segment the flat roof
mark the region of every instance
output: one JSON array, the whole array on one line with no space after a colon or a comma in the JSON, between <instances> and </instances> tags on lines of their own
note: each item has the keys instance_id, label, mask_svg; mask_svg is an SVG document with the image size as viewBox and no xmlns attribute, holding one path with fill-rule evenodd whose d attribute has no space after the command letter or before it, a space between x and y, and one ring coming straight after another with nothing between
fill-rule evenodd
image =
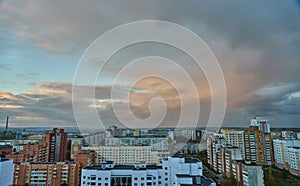
<instances>
[{"instance_id":1,"label":"flat roof","mask_svg":"<svg viewBox=\"0 0 300 186\"><path fill-rule=\"evenodd\" d=\"M0 157L0 162L3 162L8 161L13 159L1 158Z\"/></svg>"},{"instance_id":2,"label":"flat roof","mask_svg":"<svg viewBox=\"0 0 300 186\"><path fill-rule=\"evenodd\" d=\"M146 168L141 167L137 168L136 169L135 165L114 165L111 169L111 167L102 168L102 165L91 165L93 166L88 166L83 169L90 170L143 170L150 169L154 170L158 169L162 169L162 166L150 165L146 165Z\"/></svg>"}]
</instances>

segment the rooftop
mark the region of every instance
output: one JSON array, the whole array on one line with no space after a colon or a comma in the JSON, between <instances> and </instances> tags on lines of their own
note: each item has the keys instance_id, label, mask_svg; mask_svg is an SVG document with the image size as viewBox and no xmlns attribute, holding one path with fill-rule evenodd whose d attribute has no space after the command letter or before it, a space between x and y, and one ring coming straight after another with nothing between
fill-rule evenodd
<instances>
[{"instance_id":1,"label":"rooftop","mask_svg":"<svg viewBox=\"0 0 300 186\"><path fill-rule=\"evenodd\" d=\"M0 145L0 150L7 149L8 148L12 148L12 146L8 145Z\"/></svg>"},{"instance_id":2,"label":"rooftop","mask_svg":"<svg viewBox=\"0 0 300 186\"><path fill-rule=\"evenodd\" d=\"M159 169L163 168L161 166L151 165L146 165L146 168L138 167L140 168L135 168L135 166L133 165L114 165L113 167L109 167L103 168L102 165L91 165L93 166L88 166L83 169L92 170L140 170L153 169L151 170L155 169Z\"/></svg>"},{"instance_id":3,"label":"rooftop","mask_svg":"<svg viewBox=\"0 0 300 186\"><path fill-rule=\"evenodd\" d=\"M0 162L3 162L11 160L11 159L4 158L0 158Z\"/></svg>"}]
</instances>

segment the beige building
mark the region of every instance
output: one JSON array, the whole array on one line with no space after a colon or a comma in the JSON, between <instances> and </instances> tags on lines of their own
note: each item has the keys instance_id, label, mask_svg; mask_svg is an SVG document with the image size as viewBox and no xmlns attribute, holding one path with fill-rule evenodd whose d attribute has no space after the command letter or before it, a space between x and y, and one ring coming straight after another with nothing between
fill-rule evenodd
<instances>
[{"instance_id":1,"label":"beige building","mask_svg":"<svg viewBox=\"0 0 300 186\"><path fill-rule=\"evenodd\" d=\"M81 149L83 142L84 138L72 138L71 140L71 144L70 159L73 160L74 160L74 159L76 155Z\"/></svg>"},{"instance_id":2,"label":"beige building","mask_svg":"<svg viewBox=\"0 0 300 186\"><path fill-rule=\"evenodd\" d=\"M163 152L153 151L151 150L151 146L94 146L92 147L85 147L85 149L91 149L96 151L97 155L97 161L100 163L104 161L113 161L117 164L127 164L132 165L138 162L144 162L147 164L159 164L161 159L168 156L168 152Z\"/></svg>"},{"instance_id":3,"label":"beige building","mask_svg":"<svg viewBox=\"0 0 300 186\"><path fill-rule=\"evenodd\" d=\"M227 143L233 146L243 148L244 144L244 140L243 137L244 131L242 131L231 129L221 129L222 134L223 134L225 139Z\"/></svg>"}]
</instances>

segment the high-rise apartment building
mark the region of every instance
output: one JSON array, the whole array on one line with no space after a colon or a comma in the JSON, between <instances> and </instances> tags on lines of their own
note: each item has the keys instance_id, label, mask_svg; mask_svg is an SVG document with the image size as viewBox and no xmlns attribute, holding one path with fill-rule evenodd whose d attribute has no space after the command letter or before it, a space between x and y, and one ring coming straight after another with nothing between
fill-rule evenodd
<instances>
[{"instance_id":1,"label":"high-rise apartment building","mask_svg":"<svg viewBox=\"0 0 300 186\"><path fill-rule=\"evenodd\" d=\"M45 186L52 185L62 185L77 186L79 182L79 168L77 163L53 162L47 163L27 163L15 164L14 171L14 175L13 184L17 186L22 186L27 184L32 186L36 186L45 185Z\"/></svg>"},{"instance_id":2,"label":"high-rise apartment building","mask_svg":"<svg viewBox=\"0 0 300 186\"><path fill-rule=\"evenodd\" d=\"M14 163L29 162L45 162L47 161L48 149L47 143L43 140L42 142L37 142L33 144L29 144L23 145L23 149L18 152L6 155L7 158L12 158Z\"/></svg>"},{"instance_id":3,"label":"high-rise apartment building","mask_svg":"<svg viewBox=\"0 0 300 186\"><path fill-rule=\"evenodd\" d=\"M274 158L272 144L272 138L270 130L270 126L269 121L264 119L260 117L255 117L257 118L252 119L250 124L249 129L244 131L244 155L245 161L249 162L250 163L255 163L259 165L272 165L274 162Z\"/></svg>"},{"instance_id":4,"label":"high-rise apartment building","mask_svg":"<svg viewBox=\"0 0 300 186\"><path fill-rule=\"evenodd\" d=\"M211 168L218 172L222 172L222 168L221 164L222 158L222 154L221 149L226 143L224 136L222 133L217 133L219 134L214 134L214 136L209 136L207 140L207 154L208 164L210 165L210 169Z\"/></svg>"},{"instance_id":5,"label":"high-rise apartment building","mask_svg":"<svg viewBox=\"0 0 300 186\"><path fill-rule=\"evenodd\" d=\"M219 173L222 173L223 176L236 178L239 186L255 184L263 186L264 181L263 180L263 175L261 176L260 170L262 170L262 166L259 166L255 164L244 161L244 157L242 152L242 148L226 143L223 134L218 133L208 137L207 144L207 156L210 167L212 169ZM256 178L252 178L252 175L257 175L259 176ZM247 176L249 172L249 176Z\"/></svg>"},{"instance_id":6,"label":"high-rise apartment building","mask_svg":"<svg viewBox=\"0 0 300 186\"><path fill-rule=\"evenodd\" d=\"M47 131L46 133L46 137L45 139L48 145L48 157L47 155L48 162L54 162L65 161L67 158L67 145L68 135L65 131L64 133L64 129L59 129L55 128L51 131Z\"/></svg>"},{"instance_id":7,"label":"high-rise apartment building","mask_svg":"<svg viewBox=\"0 0 300 186\"><path fill-rule=\"evenodd\" d=\"M68 137L67 133L64 132L64 129L57 129L55 128L51 131L47 131L41 142L36 142L33 144L28 144L23 146L23 149L18 152L6 155L7 158L9 158L13 159L14 163L31 162L54 162L65 161L67 157L67 141Z\"/></svg>"},{"instance_id":8,"label":"high-rise apartment building","mask_svg":"<svg viewBox=\"0 0 300 186\"><path fill-rule=\"evenodd\" d=\"M11 159L1 158L0 156L0 185L11 186L13 183L13 179L14 169L13 160Z\"/></svg>"}]
</instances>

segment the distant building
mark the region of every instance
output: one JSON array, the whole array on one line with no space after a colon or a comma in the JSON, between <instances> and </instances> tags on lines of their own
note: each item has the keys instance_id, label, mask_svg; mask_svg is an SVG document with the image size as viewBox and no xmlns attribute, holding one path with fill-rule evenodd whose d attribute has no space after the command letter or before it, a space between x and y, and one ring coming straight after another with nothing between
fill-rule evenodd
<instances>
[{"instance_id":1,"label":"distant building","mask_svg":"<svg viewBox=\"0 0 300 186\"><path fill-rule=\"evenodd\" d=\"M12 152L12 146L8 145L0 145L0 157L4 158L5 156L5 155L13 153Z\"/></svg>"},{"instance_id":2,"label":"distant building","mask_svg":"<svg viewBox=\"0 0 300 186\"><path fill-rule=\"evenodd\" d=\"M223 134L227 144L229 144L236 147L240 147L242 150L244 146L244 131L237 130L231 129L221 129L222 134Z\"/></svg>"},{"instance_id":3,"label":"distant building","mask_svg":"<svg viewBox=\"0 0 300 186\"><path fill-rule=\"evenodd\" d=\"M47 142L48 146L48 162L54 162L65 161L67 158L67 151L68 135L65 131L64 133L64 129L59 129L55 128L51 131L47 131L46 133L46 137L45 141Z\"/></svg>"},{"instance_id":4,"label":"distant building","mask_svg":"<svg viewBox=\"0 0 300 186\"><path fill-rule=\"evenodd\" d=\"M92 150L81 150L77 152L75 156L75 160L73 160L77 163L79 163L80 167L80 168L84 168L84 167L97 164L97 155L96 151Z\"/></svg>"},{"instance_id":5,"label":"distant building","mask_svg":"<svg viewBox=\"0 0 300 186\"><path fill-rule=\"evenodd\" d=\"M74 160L75 156L77 153L78 152L80 151L83 145L84 138L73 138L71 139L71 143L70 158L72 160Z\"/></svg>"},{"instance_id":6,"label":"distant building","mask_svg":"<svg viewBox=\"0 0 300 186\"><path fill-rule=\"evenodd\" d=\"M134 146L140 144L144 145L145 146L151 146L152 150L159 151L167 151L169 146L168 147L168 142L167 137L108 137L106 138L105 139L105 146L109 146L122 145Z\"/></svg>"},{"instance_id":7,"label":"distant building","mask_svg":"<svg viewBox=\"0 0 300 186\"><path fill-rule=\"evenodd\" d=\"M163 152L153 151L151 147L147 146L138 145L136 146L97 146L87 147L83 149L91 149L96 151L97 155L97 161L100 163L104 161L109 161L107 160L113 161L117 164L127 164L131 165L136 163L137 162L143 161L147 163L148 164L159 164L161 159L168 156L168 151ZM159 155L165 155L161 157Z\"/></svg>"},{"instance_id":8,"label":"distant building","mask_svg":"<svg viewBox=\"0 0 300 186\"><path fill-rule=\"evenodd\" d=\"M202 164L199 160L179 157L170 157L162 162L162 166L148 165L144 164L128 165L116 165L111 161L100 165L92 166L85 167L82 171L81 184L82 186L89 185L133 185L131 186L140 185L174 186L187 185L194 185L213 186L216 184L211 180L205 178L202 174Z\"/></svg>"},{"instance_id":9,"label":"distant building","mask_svg":"<svg viewBox=\"0 0 300 186\"><path fill-rule=\"evenodd\" d=\"M84 137L84 141L85 145L102 145L104 144L104 140L106 135L105 132L95 132L95 133L82 136Z\"/></svg>"},{"instance_id":10,"label":"distant building","mask_svg":"<svg viewBox=\"0 0 300 186\"><path fill-rule=\"evenodd\" d=\"M295 133L291 130L286 130L281 132L281 137L285 139L295 139L296 137L296 133Z\"/></svg>"},{"instance_id":11,"label":"distant building","mask_svg":"<svg viewBox=\"0 0 300 186\"><path fill-rule=\"evenodd\" d=\"M4 158L0 158L0 185L7 186L11 186L13 183L13 179L14 169L13 160Z\"/></svg>"},{"instance_id":12,"label":"distant building","mask_svg":"<svg viewBox=\"0 0 300 186\"><path fill-rule=\"evenodd\" d=\"M18 151L20 152L15 152L11 154L6 155L7 158L12 158L14 163L29 162L45 162L49 159L47 158L48 152L48 148L47 143L43 141L44 142L37 142L33 144L31 144L23 145L22 150Z\"/></svg>"},{"instance_id":13,"label":"distant building","mask_svg":"<svg viewBox=\"0 0 300 186\"><path fill-rule=\"evenodd\" d=\"M300 132L298 132L296 136L298 136L295 138L300 139Z\"/></svg>"},{"instance_id":14,"label":"distant building","mask_svg":"<svg viewBox=\"0 0 300 186\"><path fill-rule=\"evenodd\" d=\"M191 139L194 140L201 141L203 133L204 132L200 129L194 129L196 130L192 130L192 135Z\"/></svg>"},{"instance_id":15,"label":"distant building","mask_svg":"<svg viewBox=\"0 0 300 186\"><path fill-rule=\"evenodd\" d=\"M252 119L250 124L249 129L244 131L244 156L245 160L249 163L255 163L259 165L273 165L274 161L273 147L272 142L272 138L270 130L270 126L269 121L264 119L260 117L255 117L257 118Z\"/></svg>"},{"instance_id":16,"label":"distant building","mask_svg":"<svg viewBox=\"0 0 300 186\"><path fill-rule=\"evenodd\" d=\"M22 150L7 155L6 157L9 158L13 159L14 163L31 162L54 162L65 161L67 157L67 133L64 132L64 129L56 129L56 128L52 130L54 131L47 131L45 135L43 137L41 142L36 142L32 144L30 143L22 146Z\"/></svg>"},{"instance_id":17,"label":"distant building","mask_svg":"<svg viewBox=\"0 0 300 186\"><path fill-rule=\"evenodd\" d=\"M19 186L28 184L32 186L37 185L62 185L77 186L79 183L79 168L77 163L54 162L47 163L27 163L15 164L14 169L14 175L13 184Z\"/></svg>"}]
</instances>

